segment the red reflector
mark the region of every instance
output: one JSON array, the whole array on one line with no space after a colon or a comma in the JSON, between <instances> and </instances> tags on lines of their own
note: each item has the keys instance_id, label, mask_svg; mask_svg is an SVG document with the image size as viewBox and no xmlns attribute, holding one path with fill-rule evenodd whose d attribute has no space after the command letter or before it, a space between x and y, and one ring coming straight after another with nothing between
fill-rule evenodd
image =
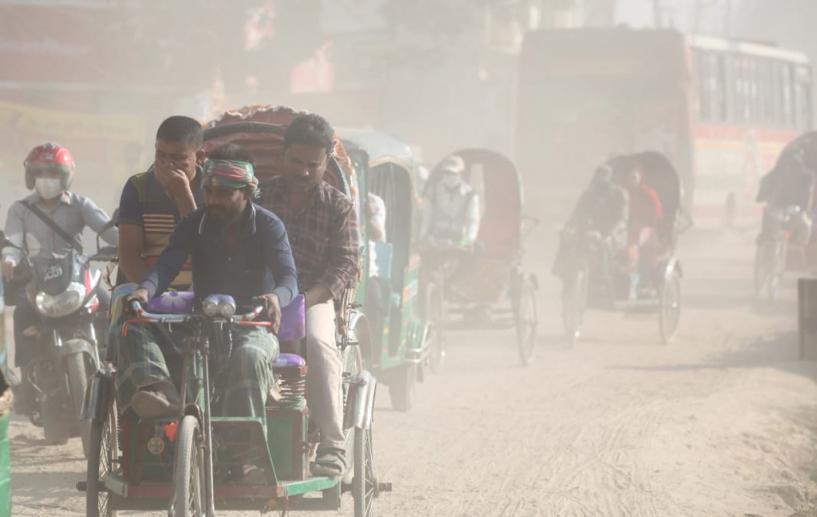
<instances>
[{"instance_id":1,"label":"red reflector","mask_svg":"<svg viewBox=\"0 0 817 517\"><path fill-rule=\"evenodd\" d=\"M178 422L170 422L164 426L164 433L166 437L171 443L175 443L178 430Z\"/></svg>"}]
</instances>

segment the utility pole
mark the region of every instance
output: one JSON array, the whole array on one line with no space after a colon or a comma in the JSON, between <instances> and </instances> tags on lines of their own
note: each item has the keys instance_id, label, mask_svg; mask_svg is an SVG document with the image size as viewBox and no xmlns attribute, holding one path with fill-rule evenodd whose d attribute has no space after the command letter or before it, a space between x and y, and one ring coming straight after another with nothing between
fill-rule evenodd
<instances>
[{"instance_id":1,"label":"utility pole","mask_svg":"<svg viewBox=\"0 0 817 517\"><path fill-rule=\"evenodd\" d=\"M663 24L662 23L662 11L661 0L653 0L653 6L654 24L655 28L661 28Z\"/></svg>"}]
</instances>

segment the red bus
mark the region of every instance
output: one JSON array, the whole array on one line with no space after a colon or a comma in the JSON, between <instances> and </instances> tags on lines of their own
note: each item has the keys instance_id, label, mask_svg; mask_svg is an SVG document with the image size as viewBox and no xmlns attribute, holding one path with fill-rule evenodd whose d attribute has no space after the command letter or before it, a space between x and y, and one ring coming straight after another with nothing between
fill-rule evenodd
<instances>
[{"instance_id":1,"label":"red bus","mask_svg":"<svg viewBox=\"0 0 817 517\"><path fill-rule=\"evenodd\" d=\"M812 126L812 70L805 54L760 44L697 36L687 36L671 30L575 29L537 31L527 34L521 58L516 137L516 157L524 173L546 179L550 191L568 196L586 184L594 167L612 155L653 149L666 153L680 172L685 190L685 204L698 226L712 226L726 223L756 224L760 217L754 199L759 178L770 169L785 144Z\"/></svg>"}]
</instances>

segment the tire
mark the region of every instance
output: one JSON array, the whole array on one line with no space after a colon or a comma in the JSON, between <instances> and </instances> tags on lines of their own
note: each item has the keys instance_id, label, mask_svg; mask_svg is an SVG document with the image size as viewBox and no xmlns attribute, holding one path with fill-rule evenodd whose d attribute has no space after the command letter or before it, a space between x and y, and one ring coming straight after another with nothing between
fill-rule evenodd
<instances>
[{"instance_id":1,"label":"tire","mask_svg":"<svg viewBox=\"0 0 817 517\"><path fill-rule=\"evenodd\" d=\"M363 366L362 354L359 346L347 346L343 353L344 399L344 409L346 406L346 398L348 387L348 381L352 379L363 371ZM352 483L354 474L353 464L348 460L354 457L355 451L355 428L345 429L345 446L347 463L348 467L342 477L342 481L347 484Z\"/></svg>"},{"instance_id":2,"label":"tire","mask_svg":"<svg viewBox=\"0 0 817 517\"><path fill-rule=\"evenodd\" d=\"M68 355L64 358L65 364L65 369L68 381L70 396L74 410L74 416L82 443L84 453L87 459L89 446L90 422L83 421L81 417L83 404L86 390L88 385L89 373L87 368L86 357L84 353L76 353Z\"/></svg>"},{"instance_id":3,"label":"tire","mask_svg":"<svg viewBox=\"0 0 817 517\"><path fill-rule=\"evenodd\" d=\"M659 311L659 327L662 343L667 344L673 339L677 332L679 326L681 310L681 287L679 275L673 272L665 280L664 285L661 291L661 297Z\"/></svg>"},{"instance_id":4,"label":"tire","mask_svg":"<svg viewBox=\"0 0 817 517\"><path fill-rule=\"evenodd\" d=\"M354 517L372 517L376 515L374 509L374 501L378 495L378 482L374 473L373 454L372 431L371 425L368 429L354 428L354 478L352 484L352 493L354 500Z\"/></svg>"},{"instance_id":5,"label":"tire","mask_svg":"<svg viewBox=\"0 0 817 517\"><path fill-rule=\"evenodd\" d=\"M205 509L204 482L204 469L202 437L198 421L193 415L186 415L182 420L179 430L176 445L176 453L174 469L174 478L175 490L171 516L176 517L198 517L204 515Z\"/></svg>"},{"instance_id":6,"label":"tire","mask_svg":"<svg viewBox=\"0 0 817 517\"><path fill-rule=\"evenodd\" d=\"M424 304L425 314L425 318L430 326L429 334L431 340L429 354L429 367L432 373L436 374L442 372L446 356L446 343L444 329L444 302L442 297L442 293L435 283L429 282L426 287Z\"/></svg>"},{"instance_id":7,"label":"tire","mask_svg":"<svg viewBox=\"0 0 817 517\"><path fill-rule=\"evenodd\" d=\"M775 303L779 297L787 265L787 260L788 248L787 241L781 239L774 247L771 275L771 280L769 285L768 300L771 303Z\"/></svg>"},{"instance_id":8,"label":"tire","mask_svg":"<svg viewBox=\"0 0 817 517\"><path fill-rule=\"evenodd\" d=\"M520 360L525 367L531 362L534 355L537 338L538 318L535 288L530 281L524 280L519 292L519 298L515 303L515 323L519 356Z\"/></svg>"},{"instance_id":9,"label":"tire","mask_svg":"<svg viewBox=\"0 0 817 517\"><path fill-rule=\"evenodd\" d=\"M766 298L770 286L774 260L773 255L773 246L767 242L762 242L757 245L755 258L754 273L755 295L758 300L762 300Z\"/></svg>"},{"instance_id":10,"label":"tire","mask_svg":"<svg viewBox=\"0 0 817 517\"><path fill-rule=\"evenodd\" d=\"M117 408L114 400L109 407L105 416L93 422L90 427L89 446L87 453L86 493L86 517L116 517L118 513L113 507L111 496L100 483L105 475L118 469L118 435Z\"/></svg>"},{"instance_id":11,"label":"tire","mask_svg":"<svg viewBox=\"0 0 817 517\"><path fill-rule=\"evenodd\" d=\"M579 264L570 278L566 281L563 287L562 300L562 322L569 345L574 345L578 340L581 334L584 315L587 307L588 285L588 270L586 266Z\"/></svg>"},{"instance_id":12,"label":"tire","mask_svg":"<svg viewBox=\"0 0 817 517\"><path fill-rule=\"evenodd\" d=\"M394 369L391 375L389 386L389 390L392 406L396 411L407 412L413 407L418 372L417 374L417 364L409 364Z\"/></svg>"},{"instance_id":13,"label":"tire","mask_svg":"<svg viewBox=\"0 0 817 517\"><path fill-rule=\"evenodd\" d=\"M63 445L67 443L71 435L71 429L64 417L64 410L62 401L63 393L59 392L52 394L42 394L40 400L40 412L44 435L45 442L49 445Z\"/></svg>"}]
</instances>

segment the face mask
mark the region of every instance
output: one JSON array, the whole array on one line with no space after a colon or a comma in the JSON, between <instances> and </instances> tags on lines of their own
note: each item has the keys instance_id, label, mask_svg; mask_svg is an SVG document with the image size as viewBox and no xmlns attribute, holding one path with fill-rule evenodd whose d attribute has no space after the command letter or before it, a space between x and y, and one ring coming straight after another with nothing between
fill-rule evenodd
<instances>
[{"instance_id":1,"label":"face mask","mask_svg":"<svg viewBox=\"0 0 817 517\"><path fill-rule=\"evenodd\" d=\"M442 183L447 189L452 189L460 185L461 180L459 176L454 174L445 174L442 179Z\"/></svg>"},{"instance_id":2,"label":"face mask","mask_svg":"<svg viewBox=\"0 0 817 517\"><path fill-rule=\"evenodd\" d=\"M37 178L35 181L35 190L41 198L47 200L52 199L63 193L62 181L57 178Z\"/></svg>"}]
</instances>

